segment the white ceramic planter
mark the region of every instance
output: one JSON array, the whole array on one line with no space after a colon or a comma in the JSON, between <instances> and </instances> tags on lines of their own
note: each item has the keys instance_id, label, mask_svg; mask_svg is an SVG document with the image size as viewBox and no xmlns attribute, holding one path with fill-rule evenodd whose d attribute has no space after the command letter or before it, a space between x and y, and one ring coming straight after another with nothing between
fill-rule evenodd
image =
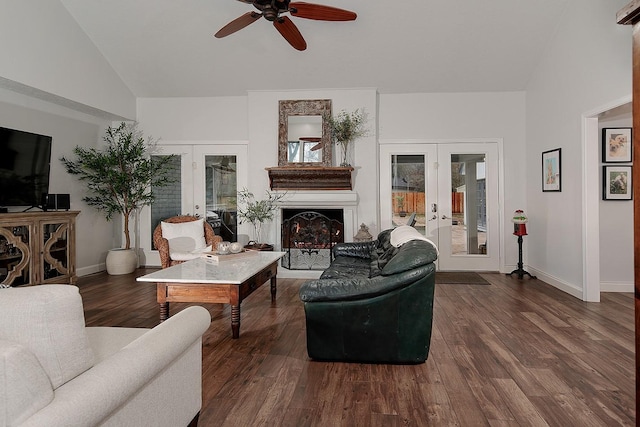
<instances>
[{"instance_id":1,"label":"white ceramic planter","mask_svg":"<svg viewBox=\"0 0 640 427\"><path fill-rule=\"evenodd\" d=\"M127 249L117 248L109 251L106 258L106 267L108 274L113 275L130 274L137 268L137 255L134 249Z\"/></svg>"}]
</instances>

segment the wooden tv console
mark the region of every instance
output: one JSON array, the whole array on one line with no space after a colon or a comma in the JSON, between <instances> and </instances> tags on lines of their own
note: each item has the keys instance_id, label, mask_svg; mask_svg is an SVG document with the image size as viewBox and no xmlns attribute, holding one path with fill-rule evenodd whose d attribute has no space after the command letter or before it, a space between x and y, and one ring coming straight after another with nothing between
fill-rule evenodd
<instances>
[{"instance_id":1,"label":"wooden tv console","mask_svg":"<svg viewBox=\"0 0 640 427\"><path fill-rule=\"evenodd\" d=\"M75 240L75 221L78 211L50 211L44 212L0 213L0 283L1 287L50 283L64 283L75 284L77 280L75 268L76 257Z\"/></svg>"}]
</instances>

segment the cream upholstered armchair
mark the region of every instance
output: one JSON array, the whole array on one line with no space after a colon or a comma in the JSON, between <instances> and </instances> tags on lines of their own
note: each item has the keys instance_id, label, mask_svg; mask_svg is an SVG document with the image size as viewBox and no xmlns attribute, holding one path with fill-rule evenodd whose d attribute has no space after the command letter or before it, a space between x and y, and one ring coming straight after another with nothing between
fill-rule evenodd
<instances>
[{"instance_id":1,"label":"cream upholstered armchair","mask_svg":"<svg viewBox=\"0 0 640 427\"><path fill-rule=\"evenodd\" d=\"M156 227L153 234L153 241L156 248L159 252L162 268L166 268L173 265L192 259L199 257L202 252L207 251L216 250L218 245L222 240L221 236L215 235L213 228L204 219L193 216L185 215L180 215L169 218L162 221Z\"/></svg>"}]
</instances>

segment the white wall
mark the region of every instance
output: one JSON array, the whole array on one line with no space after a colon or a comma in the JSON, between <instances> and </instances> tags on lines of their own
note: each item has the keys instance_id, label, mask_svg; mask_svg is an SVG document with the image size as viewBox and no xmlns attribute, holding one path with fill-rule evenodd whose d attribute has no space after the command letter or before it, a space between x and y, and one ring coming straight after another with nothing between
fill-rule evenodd
<instances>
[{"instance_id":1,"label":"white wall","mask_svg":"<svg viewBox=\"0 0 640 427\"><path fill-rule=\"evenodd\" d=\"M135 119L135 98L119 77L59 1L41 0L18 1L12 0L0 0L0 51L3 59L0 63L0 86L27 90L30 94L62 102L77 103L79 108L87 106L87 110L100 110L115 119L122 118Z\"/></svg>"},{"instance_id":2,"label":"white wall","mask_svg":"<svg viewBox=\"0 0 640 427\"><path fill-rule=\"evenodd\" d=\"M193 98L147 98L138 100L138 121L145 134L161 138L161 142L181 143L192 141L206 141L210 144L223 143L248 145L249 163L248 189L258 196L270 188L266 168L278 166L278 101L292 99L331 99L334 114L343 109L350 111L363 107L368 115L368 123L371 128L370 135L357 141L355 147L354 189L359 195L359 207L357 213L357 223L366 222L374 233L377 228L378 219L377 198L377 185L370 184L377 181L377 155L375 126L377 114L376 108L377 96L375 89L353 89L346 90L266 91L250 92L247 97ZM273 225L264 231L265 237L274 242L276 231Z\"/></svg>"},{"instance_id":3,"label":"white wall","mask_svg":"<svg viewBox=\"0 0 640 427\"><path fill-rule=\"evenodd\" d=\"M107 223L102 214L87 205L81 200L85 193L85 187L74 177L67 173L59 159L63 156L73 156L72 151L75 146L94 147L99 144L104 130L111 123L57 106L0 89L0 126L52 136L51 171L49 193L70 193L71 210L79 210L76 237L77 241L76 256L77 274L84 275L103 270L107 251L118 244L117 239L119 235L115 230L116 224Z\"/></svg>"},{"instance_id":4,"label":"white wall","mask_svg":"<svg viewBox=\"0 0 640 427\"><path fill-rule=\"evenodd\" d=\"M525 158L525 94L521 92L505 92L503 93L449 93L427 94L380 94L379 123L381 140L427 140L432 142L477 139L502 139L504 150L504 164L499 166L504 169L504 188L499 189L504 192L504 205L501 213L505 219L501 242L505 254L504 265L505 270L511 271L518 261L518 249L512 235L513 229L510 219L516 209L528 210L524 190L528 163Z\"/></svg>"},{"instance_id":5,"label":"white wall","mask_svg":"<svg viewBox=\"0 0 640 427\"><path fill-rule=\"evenodd\" d=\"M526 121L527 125L526 141L527 177L526 187L529 222L528 227L528 262L530 269L542 279L578 297L583 293L583 243L585 236L582 221L583 192L582 183L582 115L598 107L631 94L631 27L617 25L615 21L616 12L627 4L627 0L599 0L589 2L589 7L584 7L584 1L572 0L566 9L566 16L539 66L534 72L527 90ZM556 148L562 148L562 192L541 192L541 152Z\"/></svg>"},{"instance_id":6,"label":"white wall","mask_svg":"<svg viewBox=\"0 0 640 427\"><path fill-rule=\"evenodd\" d=\"M148 135L161 139L160 144L164 141L239 141L245 142L248 138L248 109L246 96L238 97L198 98L139 98L137 102L137 119L142 130Z\"/></svg>"}]
</instances>

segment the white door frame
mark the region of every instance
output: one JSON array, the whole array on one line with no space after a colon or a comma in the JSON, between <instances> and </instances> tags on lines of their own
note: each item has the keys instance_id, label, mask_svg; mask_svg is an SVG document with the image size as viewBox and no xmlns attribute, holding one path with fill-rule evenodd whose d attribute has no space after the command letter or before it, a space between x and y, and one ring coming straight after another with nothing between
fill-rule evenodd
<instances>
[{"instance_id":1,"label":"white door frame","mask_svg":"<svg viewBox=\"0 0 640 427\"><path fill-rule=\"evenodd\" d=\"M182 188L181 201L183 214L189 214L204 217L206 213L205 179L204 156L209 155L235 155L237 159L237 168L236 172L237 188L241 189L248 186L248 144L230 144L196 141L179 142L159 144L160 152L155 154L177 154L182 157L181 170L181 180ZM151 209L147 206L140 212L140 238L141 246L140 251L144 257L144 266L160 266L160 258L157 250L151 250L152 231L150 227L151 215ZM246 226L238 226L238 233L242 232Z\"/></svg>"},{"instance_id":2,"label":"white door frame","mask_svg":"<svg viewBox=\"0 0 640 427\"><path fill-rule=\"evenodd\" d=\"M499 138L466 138L464 139L443 139L439 140L417 139L391 139L387 140L383 139L379 140L380 156L380 183L383 184L383 175L385 167L383 152L388 156L392 152L395 154L411 153L415 153L417 148L415 145L428 144L463 144L494 143L497 147L497 206L495 212L497 216L498 227L497 234L497 243L499 247L497 248L498 268L500 272L506 272L504 255L505 251L505 231L504 194L504 167L503 140ZM381 229L392 227L389 214L390 210L389 206L390 198L388 194L382 194L387 189L383 189L381 184L380 189L380 211ZM413 149L409 148L414 145Z\"/></svg>"},{"instance_id":3,"label":"white door frame","mask_svg":"<svg viewBox=\"0 0 640 427\"><path fill-rule=\"evenodd\" d=\"M582 215L582 259L583 279L581 300L592 302L599 302L601 289L600 264L600 217L599 213L600 193L592 189L601 187L600 177L598 171L600 167L600 146L599 117L602 113L632 102L632 96L629 95L582 115L582 190L583 194Z\"/></svg>"}]
</instances>

